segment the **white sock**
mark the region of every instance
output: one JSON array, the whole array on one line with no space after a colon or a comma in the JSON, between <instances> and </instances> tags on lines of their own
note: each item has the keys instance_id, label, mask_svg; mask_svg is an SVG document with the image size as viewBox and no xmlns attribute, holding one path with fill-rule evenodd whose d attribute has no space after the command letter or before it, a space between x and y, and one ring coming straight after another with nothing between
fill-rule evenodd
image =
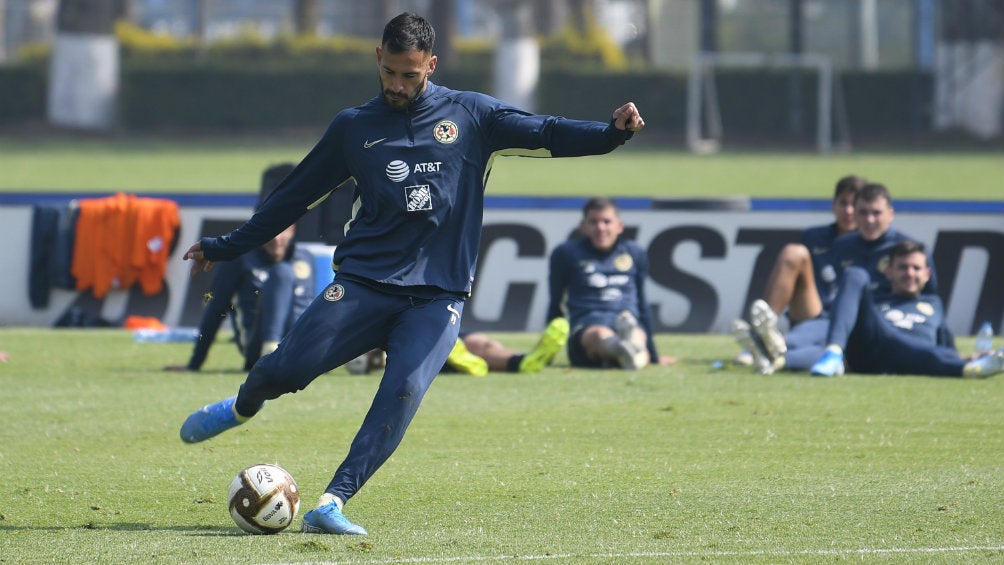
<instances>
[{"instance_id":1,"label":"white sock","mask_svg":"<svg viewBox=\"0 0 1004 565\"><path fill-rule=\"evenodd\" d=\"M344 502L338 497L330 493L326 492L321 495L316 506L318 508L325 506L334 501L340 511L343 507Z\"/></svg>"},{"instance_id":2,"label":"white sock","mask_svg":"<svg viewBox=\"0 0 1004 565\"><path fill-rule=\"evenodd\" d=\"M244 423L251 419L251 416L245 416L239 413L236 408L236 403L234 403L231 408L232 412L239 423Z\"/></svg>"}]
</instances>

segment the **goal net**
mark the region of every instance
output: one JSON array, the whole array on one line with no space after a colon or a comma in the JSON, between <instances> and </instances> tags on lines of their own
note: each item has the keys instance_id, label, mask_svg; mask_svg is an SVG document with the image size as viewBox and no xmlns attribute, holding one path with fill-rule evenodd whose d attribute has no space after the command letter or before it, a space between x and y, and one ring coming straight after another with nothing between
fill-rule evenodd
<instances>
[{"instance_id":1,"label":"goal net","mask_svg":"<svg viewBox=\"0 0 1004 565\"><path fill-rule=\"evenodd\" d=\"M814 72L817 78L817 106L815 132L817 152L826 154L838 149L846 149L850 146L849 131L841 87L830 57L818 54L705 52L697 55L692 60L688 82L687 105L687 142L690 150L696 153L715 153L721 148L723 127L715 80L715 72L721 68L737 68L775 70L798 70Z\"/></svg>"}]
</instances>

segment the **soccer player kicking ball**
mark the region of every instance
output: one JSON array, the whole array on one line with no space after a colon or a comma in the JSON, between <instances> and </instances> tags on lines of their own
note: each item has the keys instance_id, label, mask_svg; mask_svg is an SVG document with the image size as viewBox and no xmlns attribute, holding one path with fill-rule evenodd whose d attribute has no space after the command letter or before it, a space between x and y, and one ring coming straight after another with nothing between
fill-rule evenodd
<instances>
[{"instance_id":1,"label":"soccer player kicking ball","mask_svg":"<svg viewBox=\"0 0 1004 565\"><path fill-rule=\"evenodd\" d=\"M484 94L451 90L428 81L438 63L433 51L435 33L427 19L405 12L387 23L376 56L382 93L363 105L340 112L312 150L243 226L226 236L201 239L184 256L194 261L192 272L210 269L214 262L233 259L273 238L350 177L357 181L356 213L333 257L336 279L313 301L274 352L258 360L235 397L210 404L190 415L180 430L184 442L200 442L247 421L261 409L265 401L305 388L317 377L377 347L388 352L386 368L370 409L346 456L314 509L304 514L302 530L309 533L366 534L366 529L347 520L341 509L397 448L424 395L456 342L466 299L471 291L482 227L484 187L493 157L500 152L560 157L604 154L623 144L645 125L633 102L616 108L609 123L569 120L552 116L532 115Z\"/></svg>"}]
</instances>

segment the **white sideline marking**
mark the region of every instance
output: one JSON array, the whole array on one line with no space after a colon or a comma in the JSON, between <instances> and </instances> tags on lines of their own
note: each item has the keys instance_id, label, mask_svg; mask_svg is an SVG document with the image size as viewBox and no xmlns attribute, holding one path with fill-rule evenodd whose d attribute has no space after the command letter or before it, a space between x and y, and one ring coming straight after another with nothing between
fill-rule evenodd
<instances>
[{"instance_id":1,"label":"white sideline marking","mask_svg":"<svg viewBox=\"0 0 1004 565\"><path fill-rule=\"evenodd\" d=\"M981 551L1004 551L1004 545L988 545L986 546L962 546L919 548L866 548L785 550L715 551L700 551L696 550L657 552L599 553L571 553L528 555L510 555L442 557L391 558L379 560L363 560L355 559L328 561L310 561L299 565L320 565L391 564L410 563L425 564L467 562L491 562L507 560L536 561L583 558L596 559L693 557L734 557L775 556L779 557L794 556L841 556L864 555L907 554L963 553ZM269 565L291 565L286 563L275 563Z\"/></svg>"}]
</instances>

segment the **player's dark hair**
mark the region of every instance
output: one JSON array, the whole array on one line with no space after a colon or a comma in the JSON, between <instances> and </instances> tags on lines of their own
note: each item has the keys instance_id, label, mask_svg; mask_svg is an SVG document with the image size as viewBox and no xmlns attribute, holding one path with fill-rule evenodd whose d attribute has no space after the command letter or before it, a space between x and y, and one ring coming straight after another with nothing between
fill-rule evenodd
<instances>
[{"instance_id":1,"label":"player's dark hair","mask_svg":"<svg viewBox=\"0 0 1004 565\"><path fill-rule=\"evenodd\" d=\"M591 211L600 210L611 208L619 215L620 210L618 205L611 199L606 197L592 197L584 204L582 211L584 217Z\"/></svg>"},{"instance_id":2,"label":"player's dark hair","mask_svg":"<svg viewBox=\"0 0 1004 565\"><path fill-rule=\"evenodd\" d=\"M432 25L423 17L413 13L405 12L391 19L384 27L381 44L383 49L391 53L402 53L414 49L422 52L431 53L434 47L435 39L435 31Z\"/></svg>"},{"instance_id":3,"label":"player's dark hair","mask_svg":"<svg viewBox=\"0 0 1004 565\"><path fill-rule=\"evenodd\" d=\"M834 192L833 199L835 201L845 194L850 194L856 197L861 188L867 184L867 180L863 177L856 175L848 175L839 179L836 184Z\"/></svg>"},{"instance_id":4,"label":"player's dark hair","mask_svg":"<svg viewBox=\"0 0 1004 565\"><path fill-rule=\"evenodd\" d=\"M867 183L858 192L855 198L855 202L861 201L868 202L873 202L879 198L884 198L890 206L892 203L891 193L885 185L878 183Z\"/></svg>"},{"instance_id":5,"label":"player's dark hair","mask_svg":"<svg viewBox=\"0 0 1004 565\"><path fill-rule=\"evenodd\" d=\"M904 240L895 245L889 252L890 263L897 258L907 256L914 253L921 253L926 257L926 249L923 243L909 240Z\"/></svg>"}]
</instances>

